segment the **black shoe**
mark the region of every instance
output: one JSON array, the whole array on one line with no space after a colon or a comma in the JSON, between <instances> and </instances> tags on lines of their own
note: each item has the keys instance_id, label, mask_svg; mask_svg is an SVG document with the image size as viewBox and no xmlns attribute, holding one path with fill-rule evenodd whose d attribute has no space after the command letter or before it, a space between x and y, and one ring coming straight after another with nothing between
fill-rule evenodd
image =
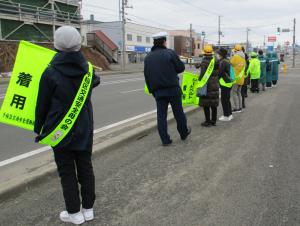
<instances>
[{"instance_id":1,"label":"black shoe","mask_svg":"<svg viewBox=\"0 0 300 226\"><path fill-rule=\"evenodd\" d=\"M216 126L216 121L210 121L211 126Z\"/></svg>"},{"instance_id":2,"label":"black shoe","mask_svg":"<svg viewBox=\"0 0 300 226\"><path fill-rule=\"evenodd\" d=\"M185 136L181 137L181 138L183 141L187 139L187 138L191 133L192 130L191 127L188 127L188 130Z\"/></svg>"},{"instance_id":3,"label":"black shoe","mask_svg":"<svg viewBox=\"0 0 300 226\"><path fill-rule=\"evenodd\" d=\"M202 123L201 122L201 126L206 127L210 127L212 124L210 122L206 121Z\"/></svg>"},{"instance_id":4,"label":"black shoe","mask_svg":"<svg viewBox=\"0 0 300 226\"><path fill-rule=\"evenodd\" d=\"M163 143L164 148L165 147L170 146L173 142L171 139L169 142L165 143Z\"/></svg>"},{"instance_id":5,"label":"black shoe","mask_svg":"<svg viewBox=\"0 0 300 226\"><path fill-rule=\"evenodd\" d=\"M243 110L241 109L233 109L232 112L233 114L238 113L239 113Z\"/></svg>"}]
</instances>

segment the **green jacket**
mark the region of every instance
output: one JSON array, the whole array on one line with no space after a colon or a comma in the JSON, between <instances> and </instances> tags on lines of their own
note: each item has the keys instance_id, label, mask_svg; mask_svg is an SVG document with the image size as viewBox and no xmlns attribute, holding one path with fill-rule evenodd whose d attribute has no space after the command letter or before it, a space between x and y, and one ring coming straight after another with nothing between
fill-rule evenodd
<instances>
[{"instance_id":1,"label":"green jacket","mask_svg":"<svg viewBox=\"0 0 300 226\"><path fill-rule=\"evenodd\" d=\"M280 62L276 53L273 53L272 58L273 56L273 70L274 68L272 75L272 79L273 81L277 81L279 76L279 68Z\"/></svg>"},{"instance_id":2,"label":"green jacket","mask_svg":"<svg viewBox=\"0 0 300 226\"><path fill-rule=\"evenodd\" d=\"M251 58L250 61L247 73L248 76L250 73L250 78L253 79L260 79L261 71L260 62L258 58Z\"/></svg>"},{"instance_id":3,"label":"green jacket","mask_svg":"<svg viewBox=\"0 0 300 226\"><path fill-rule=\"evenodd\" d=\"M266 59L267 69L266 78L266 82L268 83L272 82L273 65L272 60L272 52L271 54L270 52L266 54Z\"/></svg>"}]
</instances>

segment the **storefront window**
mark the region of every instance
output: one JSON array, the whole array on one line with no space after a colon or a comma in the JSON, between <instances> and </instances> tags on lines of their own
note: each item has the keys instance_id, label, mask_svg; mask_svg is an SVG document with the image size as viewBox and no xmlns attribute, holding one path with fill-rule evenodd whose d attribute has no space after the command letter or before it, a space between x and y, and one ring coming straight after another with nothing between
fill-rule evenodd
<instances>
[{"instance_id":1,"label":"storefront window","mask_svg":"<svg viewBox=\"0 0 300 226\"><path fill-rule=\"evenodd\" d=\"M132 41L132 37L133 38L131 34L127 34L127 41Z\"/></svg>"}]
</instances>

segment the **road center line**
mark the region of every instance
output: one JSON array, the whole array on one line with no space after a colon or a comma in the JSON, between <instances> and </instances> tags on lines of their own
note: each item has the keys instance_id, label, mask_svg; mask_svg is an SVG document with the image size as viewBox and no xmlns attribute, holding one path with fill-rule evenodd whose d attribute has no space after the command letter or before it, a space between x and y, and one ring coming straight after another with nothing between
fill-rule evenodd
<instances>
[{"instance_id":1,"label":"road center line","mask_svg":"<svg viewBox=\"0 0 300 226\"><path fill-rule=\"evenodd\" d=\"M47 151L51 150L51 147L47 146L19 155L0 162L0 167L2 167L16 162L22 160L36 155ZM107 126L94 130L94 134L95 134L120 126L133 121L150 115L156 113L156 110L153 110L148 112L132 117L127 119L116 123L111 124Z\"/></svg>"}]
</instances>

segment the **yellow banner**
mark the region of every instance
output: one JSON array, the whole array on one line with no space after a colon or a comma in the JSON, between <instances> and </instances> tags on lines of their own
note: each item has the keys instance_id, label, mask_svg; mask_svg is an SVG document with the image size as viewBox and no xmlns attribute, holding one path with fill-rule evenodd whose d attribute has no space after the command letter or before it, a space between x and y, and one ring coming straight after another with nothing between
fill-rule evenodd
<instances>
[{"instance_id":1,"label":"yellow banner","mask_svg":"<svg viewBox=\"0 0 300 226\"><path fill-rule=\"evenodd\" d=\"M183 75L182 86L182 90L183 94L182 101L183 106L194 106L192 105L198 106L199 104L199 97L197 97L197 90L199 87L199 75L191 73L192 72L184 72Z\"/></svg>"},{"instance_id":2,"label":"yellow banner","mask_svg":"<svg viewBox=\"0 0 300 226\"><path fill-rule=\"evenodd\" d=\"M45 69L49 64L56 53L56 52L40 46L35 45L25 41L20 41L15 63L10 81L3 104L0 111L0 122L33 131L35 120L35 111L40 79Z\"/></svg>"}]
</instances>

